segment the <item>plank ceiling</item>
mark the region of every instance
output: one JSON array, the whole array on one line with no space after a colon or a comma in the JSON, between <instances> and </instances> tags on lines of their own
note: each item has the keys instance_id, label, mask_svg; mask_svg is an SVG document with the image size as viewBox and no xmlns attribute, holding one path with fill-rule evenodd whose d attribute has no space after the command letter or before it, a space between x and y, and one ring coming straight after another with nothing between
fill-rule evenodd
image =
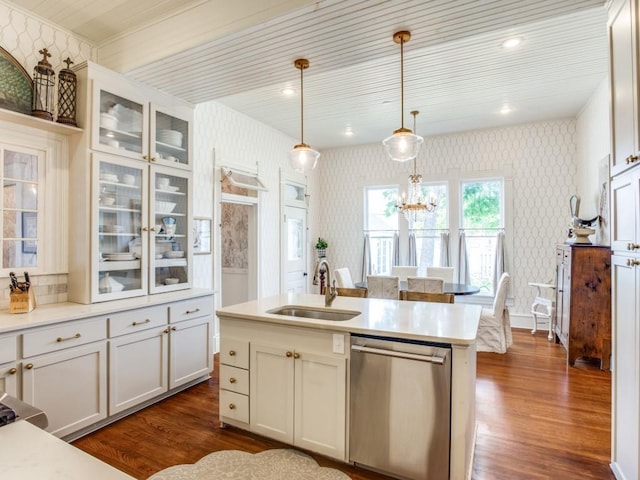
<instances>
[{"instance_id":1,"label":"plank ceiling","mask_svg":"<svg viewBox=\"0 0 640 480\"><path fill-rule=\"evenodd\" d=\"M420 109L416 130L422 136L556 118L575 116L607 75L606 11L602 0L323 0L317 2L269 0L258 17L248 10L230 20L218 36L209 31L207 39L198 33L205 10L222 2L211 1L183 1L113 0L108 16L96 8L92 18L90 5L106 3L93 0L66 2L85 14L84 20L71 14L70 6L49 9L45 0L14 0L20 5L100 44L100 61L144 82L195 103L217 100L299 140L300 131L300 96L286 98L280 93L286 85L299 89L299 73L293 66L293 59L307 57L312 65L304 74L305 141L320 149L381 141L400 125L400 49L391 39L395 30L410 29L413 38L405 47L405 124L411 128L409 110ZM167 42L153 33L166 27L192 29L191 35L176 35L172 54L160 59L157 51L145 56L135 49L148 47L150 41ZM520 48L509 52L501 47L502 40L516 34L524 39ZM147 4L149 15L146 23L136 16L138 5ZM113 45L127 46L120 55L128 61L119 63ZM505 104L513 110L507 116L499 112ZM114 17L128 19L119 29ZM224 17L215 16L215 24L224 24ZM345 128L351 128L353 136L344 136Z\"/></svg>"}]
</instances>

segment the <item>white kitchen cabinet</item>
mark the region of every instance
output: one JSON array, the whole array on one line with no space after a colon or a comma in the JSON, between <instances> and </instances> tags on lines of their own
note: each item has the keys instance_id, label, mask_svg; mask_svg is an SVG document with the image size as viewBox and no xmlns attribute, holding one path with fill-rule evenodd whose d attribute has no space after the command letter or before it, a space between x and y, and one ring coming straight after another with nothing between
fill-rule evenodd
<instances>
[{"instance_id":1,"label":"white kitchen cabinet","mask_svg":"<svg viewBox=\"0 0 640 480\"><path fill-rule=\"evenodd\" d=\"M611 137L612 141L611 175L617 175L637 164L639 157L639 133L640 123L638 116L640 112L638 108L639 104L637 85L638 65L638 27L637 23L638 7L638 0L614 0L609 7L609 18L608 25L610 52L611 117L612 121Z\"/></svg>"},{"instance_id":2,"label":"white kitchen cabinet","mask_svg":"<svg viewBox=\"0 0 640 480\"><path fill-rule=\"evenodd\" d=\"M611 183L611 207L612 211L610 232L612 250L618 254L626 254L633 255L640 252L640 170L636 168L615 177Z\"/></svg>"},{"instance_id":3,"label":"white kitchen cabinet","mask_svg":"<svg viewBox=\"0 0 640 480\"><path fill-rule=\"evenodd\" d=\"M77 137L70 169L70 207L69 300L81 303L92 303L189 288L192 281L192 244L191 139L193 108L189 105L89 62L78 68L78 122L86 126L85 133Z\"/></svg>"},{"instance_id":4,"label":"white kitchen cabinet","mask_svg":"<svg viewBox=\"0 0 640 480\"><path fill-rule=\"evenodd\" d=\"M106 320L103 316L90 319L68 322L48 328L30 330L22 333L22 397L24 401L44 411L47 415L49 422L48 431L57 436L62 437L106 418L107 414L107 369Z\"/></svg>"},{"instance_id":5,"label":"white kitchen cabinet","mask_svg":"<svg viewBox=\"0 0 640 480\"><path fill-rule=\"evenodd\" d=\"M17 339L16 335L8 335L0 337L0 392L5 392L12 396L19 398L18 389L18 372Z\"/></svg>"},{"instance_id":6,"label":"white kitchen cabinet","mask_svg":"<svg viewBox=\"0 0 640 480\"><path fill-rule=\"evenodd\" d=\"M225 373L221 375L221 390L220 413L221 421L302 448L345 461L346 457L346 409L347 355L343 353L333 353L333 332L273 325L235 319L231 321L221 317L221 364L225 365ZM248 362L249 382L248 395L244 394L242 384L242 372L245 362L243 352L246 345L249 350ZM246 400L249 405L248 420L243 412ZM226 377L235 379L233 385ZM348 335L340 333L343 338Z\"/></svg>"},{"instance_id":7,"label":"white kitchen cabinet","mask_svg":"<svg viewBox=\"0 0 640 480\"><path fill-rule=\"evenodd\" d=\"M91 144L92 149L178 168L191 169L191 144L193 111L192 107L169 97L163 98L148 87L137 84L90 64L88 80L93 84L92 103L95 107L90 118Z\"/></svg>"},{"instance_id":8,"label":"white kitchen cabinet","mask_svg":"<svg viewBox=\"0 0 640 480\"><path fill-rule=\"evenodd\" d=\"M640 356L639 352L640 340L640 301L638 293L640 286L640 258L615 255L612 258L612 302L613 318L617 320L614 325L615 360L613 367L613 380L614 386L612 402L613 408L614 437L612 447L612 465L617 478L621 480L638 479L640 474L640 459L638 450L640 430L640 381L639 377L640 367Z\"/></svg>"}]
</instances>

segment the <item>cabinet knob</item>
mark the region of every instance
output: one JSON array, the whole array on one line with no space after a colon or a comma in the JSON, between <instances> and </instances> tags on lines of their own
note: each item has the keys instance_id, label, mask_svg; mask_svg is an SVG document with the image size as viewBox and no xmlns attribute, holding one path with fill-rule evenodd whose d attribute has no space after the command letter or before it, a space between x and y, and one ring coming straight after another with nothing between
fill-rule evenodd
<instances>
[{"instance_id":1,"label":"cabinet knob","mask_svg":"<svg viewBox=\"0 0 640 480\"><path fill-rule=\"evenodd\" d=\"M629 164L633 163L638 160L638 157L639 156L631 154L633 155L630 155L625 159L627 164Z\"/></svg>"},{"instance_id":2,"label":"cabinet knob","mask_svg":"<svg viewBox=\"0 0 640 480\"><path fill-rule=\"evenodd\" d=\"M236 383L237 380L233 377L232 376L229 380L230 383L232 384Z\"/></svg>"},{"instance_id":3,"label":"cabinet knob","mask_svg":"<svg viewBox=\"0 0 640 480\"><path fill-rule=\"evenodd\" d=\"M235 404L231 403L230 405L229 403L229 408L230 410L234 410L236 408Z\"/></svg>"},{"instance_id":4,"label":"cabinet knob","mask_svg":"<svg viewBox=\"0 0 640 480\"><path fill-rule=\"evenodd\" d=\"M627 259L627 266L636 266L640 265L640 260L632 259Z\"/></svg>"},{"instance_id":5,"label":"cabinet knob","mask_svg":"<svg viewBox=\"0 0 640 480\"><path fill-rule=\"evenodd\" d=\"M640 248L640 244L628 243L627 245L627 249L630 250L635 250Z\"/></svg>"},{"instance_id":6,"label":"cabinet knob","mask_svg":"<svg viewBox=\"0 0 640 480\"><path fill-rule=\"evenodd\" d=\"M300 358L300 354L296 352L297 353L294 353L293 357L295 358L293 359L298 359Z\"/></svg>"},{"instance_id":7,"label":"cabinet knob","mask_svg":"<svg viewBox=\"0 0 640 480\"><path fill-rule=\"evenodd\" d=\"M168 328L164 330L163 329L163 333L168 334L169 333L169 329Z\"/></svg>"},{"instance_id":8,"label":"cabinet knob","mask_svg":"<svg viewBox=\"0 0 640 480\"><path fill-rule=\"evenodd\" d=\"M156 161L156 157L151 157L149 160L150 162L154 162Z\"/></svg>"},{"instance_id":9,"label":"cabinet knob","mask_svg":"<svg viewBox=\"0 0 640 480\"><path fill-rule=\"evenodd\" d=\"M229 356L235 356L236 354L237 353L233 350L230 350L229 352Z\"/></svg>"},{"instance_id":10,"label":"cabinet knob","mask_svg":"<svg viewBox=\"0 0 640 480\"><path fill-rule=\"evenodd\" d=\"M176 326L172 326L174 327L171 327L172 332L173 331L177 331L177 327Z\"/></svg>"},{"instance_id":11,"label":"cabinet knob","mask_svg":"<svg viewBox=\"0 0 640 480\"><path fill-rule=\"evenodd\" d=\"M12 375L17 373L17 369L16 368L12 368L7 372Z\"/></svg>"},{"instance_id":12,"label":"cabinet knob","mask_svg":"<svg viewBox=\"0 0 640 480\"><path fill-rule=\"evenodd\" d=\"M34 365L31 363L29 363L25 365L25 368L29 370L30 370L34 368Z\"/></svg>"},{"instance_id":13,"label":"cabinet knob","mask_svg":"<svg viewBox=\"0 0 640 480\"><path fill-rule=\"evenodd\" d=\"M292 352L288 351L287 351L285 355L286 355L287 358L289 358L293 355Z\"/></svg>"}]
</instances>

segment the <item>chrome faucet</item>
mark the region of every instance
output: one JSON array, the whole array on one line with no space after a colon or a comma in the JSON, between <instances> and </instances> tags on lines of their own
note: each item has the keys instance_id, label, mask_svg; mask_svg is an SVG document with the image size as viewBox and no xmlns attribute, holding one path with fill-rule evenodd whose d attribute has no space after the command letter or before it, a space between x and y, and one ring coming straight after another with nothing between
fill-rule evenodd
<instances>
[{"instance_id":1,"label":"chrome faucet","mask_svg":"<svg viewBox=\"0 0 640 480\"><path fill-rule=\"evenodd\" d=\"M334 279L333 286L331 286L330 275L330 268L328 263L325 259L321 259L317 264L315 269L313 281L313 285L318 285L319 272L322 265L324 264L326 267L326 271L327 283L325 289L325 307L330 307L337 294Z\"/></svg>"}]
</instances>

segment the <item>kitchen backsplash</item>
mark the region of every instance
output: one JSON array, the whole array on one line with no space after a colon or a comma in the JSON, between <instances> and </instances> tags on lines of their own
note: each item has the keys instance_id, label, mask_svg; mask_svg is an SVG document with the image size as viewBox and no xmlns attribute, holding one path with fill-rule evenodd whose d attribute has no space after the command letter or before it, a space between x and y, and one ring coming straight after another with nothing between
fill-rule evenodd
<instances>
[{"instance_id":1,"label":"kitchen backsplash","mask_svg":"<svg viewBox=\"0 0 640 480\"><path fill-rule=\"evenodd\" d=\"M31 282L34 287L34 291L37 305L42 305L58 303L67 301L67 274L56 274L52 275L31 276ZM9 309L9 296L10 292L9 285L9 279L6 277L6 285L1 289L0 300L0 311Z\"/></svg>"}]
</instances>

